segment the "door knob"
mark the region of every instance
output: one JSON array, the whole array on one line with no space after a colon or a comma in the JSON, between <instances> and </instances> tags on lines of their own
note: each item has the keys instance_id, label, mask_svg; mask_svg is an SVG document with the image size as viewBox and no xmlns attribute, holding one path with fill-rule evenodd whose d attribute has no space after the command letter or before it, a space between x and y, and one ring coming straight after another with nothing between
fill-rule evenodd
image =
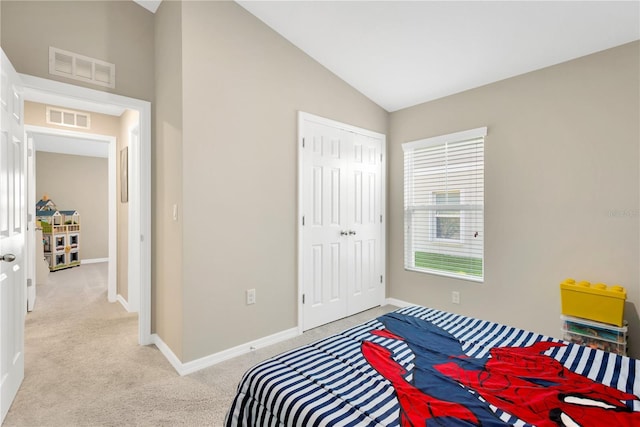
<instances>
[{"instance_id":1,"label":"door knob","mask_svg":"<svg viewBox=\"0 0 640 427\"><path fill-rule=\"evenodd\" d=\"M0 261L11 262L13 262L16 258L16 256L12 254L7 254L0 256Z\"/></svg>"},{"instance_id":2,"label":"door knob","mask_svg":"<svg viewBox=\"0 0 640 427\"><path fill-rule=\"evenodd\" d=\"M347 233L350 235L356 235L356 232L353 230L351 230Z\"/></svg>"},{"instance_id":3,"label":"door knob","mask_svg":"<svg viewBox=\"0 0 640 427\"><path fill-rule=\"evenodd\" d=\"M343 236L345 236L349 234L347 231L342 230L341 232L340 230L340 235Z\"/></svg>"}]
</instances>

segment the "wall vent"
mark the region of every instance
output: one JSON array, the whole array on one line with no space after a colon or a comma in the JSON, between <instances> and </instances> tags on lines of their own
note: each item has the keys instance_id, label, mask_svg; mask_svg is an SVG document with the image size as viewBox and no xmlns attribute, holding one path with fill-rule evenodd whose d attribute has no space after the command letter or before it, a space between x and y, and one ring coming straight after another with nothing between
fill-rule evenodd
<instances>
[{"instance_id":1,"label":"wall vent","mask_svg":"<svg viewBox=\"0 0 640 427\"><path fill-rule=\"evenodd\" d=\"M52 124L69 127L86 129L90 129L90 114L72 110L63 109L56 107L47 106L46 111L46 121L48 124Z\"/></svg>"},{"instance_id":2,"label":"wall vent","mask_svg":"<svg viewBox=\"0 0 640 427\"><path fill-rule=\"evenodd\" d=\"M110 63L53 47L49 46L49 73L55 75L77 80L105 87L115 88L115 64Z\"/></svg>"}]
</instances>

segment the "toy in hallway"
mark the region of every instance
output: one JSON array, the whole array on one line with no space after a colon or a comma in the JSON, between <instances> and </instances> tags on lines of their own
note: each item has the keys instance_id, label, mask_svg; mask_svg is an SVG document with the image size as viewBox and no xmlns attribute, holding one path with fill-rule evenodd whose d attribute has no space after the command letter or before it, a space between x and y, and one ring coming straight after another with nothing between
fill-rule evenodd
<instances>
[{"instance_id":1,"label":"toy in hallway","mask_svg":"<svg viewBox=\"0 0 640 427\"><path fill-rule=\"evenodd\" d=\"M40 224L43 234L43 242L44 256L49 266L49 271L55 271L80 265L80 258L79 254L80 246L80 214L75 210L59 210L54 202L45 194L42 199L36 203L36 219Z\"/></svg>"}]
</instances>

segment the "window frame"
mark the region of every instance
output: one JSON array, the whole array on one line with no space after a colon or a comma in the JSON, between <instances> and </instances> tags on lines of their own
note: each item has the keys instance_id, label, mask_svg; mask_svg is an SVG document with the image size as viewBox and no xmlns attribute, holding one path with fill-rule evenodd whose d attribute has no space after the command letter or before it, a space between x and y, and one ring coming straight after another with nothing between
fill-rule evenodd
<instances>
[{"instance_id":1,"label":"window frame","mask_svg":"<svg viewBox=\"0 0 640 427\"><path fill-rule=\"evenodd\" d=\"M405 270L483 283L486 274L484 262L484 179L485 173L484 162L486 127L475 129L413 141L402 144L404 155L404 264ZM458 173L466 167L449 166L450 155L448 150L450 146L462 145L466 142L475 143L481 150L481 157L469 164L470 171L467 177L471 180L481 178L481 183L476 182L469 185L447 185L427 190L421 187L420 177L442 173L446 175L453 169ZM458 192L460 196L458 204L447 204L446 212L455 211L453 217L459 218L459 240L437 237L437 218L451 215L438 215L438 210L433 208L437 204L437 194L447 193ZM413 152L417 150L443 147L443 154L433 153L434 158L442 157L442 163L435 162L429 166L416 167L415 162L423 159L420 154L414 156ZM478 232L471 238L466 234L471 226L478 225L478 231L482 233L480 242L472 240L478 237ZM430 259L417 266L419 253L423 256L442 257L434 261ZM459 265L461 257L465 262L466 267L460 271L452 270ZM426 223L417 216L419 212L427 212ZM425 249L438 248L431 251L416 249L427 241ZM425 191L430 192L425 206ZM480 219L470 212L480 212Z\"/></svg>"}]
</instances>

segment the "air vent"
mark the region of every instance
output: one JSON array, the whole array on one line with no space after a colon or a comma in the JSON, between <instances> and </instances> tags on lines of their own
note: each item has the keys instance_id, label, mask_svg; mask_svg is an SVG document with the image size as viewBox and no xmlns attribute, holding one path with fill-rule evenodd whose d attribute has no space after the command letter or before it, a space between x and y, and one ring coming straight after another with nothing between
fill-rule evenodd
<instances>
[{"instance_id":1,"label":"air vent","mask_svg":"<svg viewBox=\"0 0 640 427\"><path fill-rule=\"evenodd\" d=\"M49 73L53 75L61 76L97 85L111 88L115 88L115 64L110 63L78 54L53 47L49 47Z\"/></svg>"},{"instance_id":2,"label":"air vent","mask_svg":"<svg viewBox=\"0 0 640 427\"><path fill-rule=\"evenodd\" d=\"M77 111L62 109L55 107L47 106L46 111L46 120L48 124L52 124L69 127L88 129L90 128L90 115L87 113Z\"/></svg>"}]
</instances>

